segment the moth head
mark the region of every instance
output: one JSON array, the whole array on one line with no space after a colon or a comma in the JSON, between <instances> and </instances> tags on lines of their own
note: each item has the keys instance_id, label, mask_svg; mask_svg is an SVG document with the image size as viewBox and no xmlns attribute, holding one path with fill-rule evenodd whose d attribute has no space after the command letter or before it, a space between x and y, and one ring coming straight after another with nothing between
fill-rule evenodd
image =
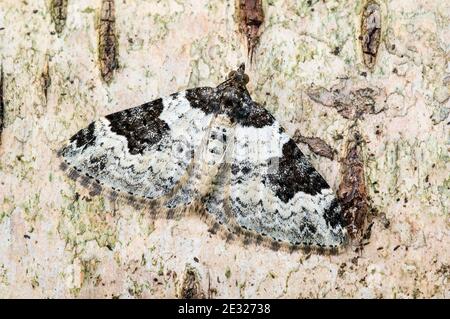
<instances>
[{"instance_id":1,"label":"moth head","mask_svg":"<svg viewBox=\"0 0 450 319\"><path fill-rule=\"evenodd\" d=\"M249 82L249 77L246 73L245 75L245 65L244 63L240 64L240 65L237 70L234 70L229 73L227 79L239 85L241 85L245 87L248 82Z\"/></svg>"}]
</instances>

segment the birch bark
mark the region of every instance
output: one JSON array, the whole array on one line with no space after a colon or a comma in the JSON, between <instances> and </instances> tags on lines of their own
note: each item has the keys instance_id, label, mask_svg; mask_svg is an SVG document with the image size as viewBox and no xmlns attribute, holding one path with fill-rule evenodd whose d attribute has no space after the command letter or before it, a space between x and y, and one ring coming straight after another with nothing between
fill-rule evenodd
<instances>
[{"instance_id":1,"label":"birch bark","mask_svg":"<svg viewBox=\"0 0 450 319\"><path fill-rule=\"evenodd\" d=\"M320 138L338 152L332 159L318 156L306 145L299 146L335 190L339 189L348 146L356 129L361 137L360 154L368 196L370 236L362 239L363 247L349 247L339 255L327 256L302 252L286 253L228 243L208 233L206 225L193 215L179 220L152 220L145 211L138 211L127 205L117 205L99 197L89 197L59 171L55 151L70 136L95 118L190 87L217 84L241 62L248 62L247 40L240 33L235 1L154 1L116 0L113 27L104 24L106 0L31 1L2 0L0 4L0 48L2 71L3 126L0 151L0 297L99 297L144 298L181 296L186 289L198 296L221 297L395 297L400 298L449 297L449 159L448 128L450 77L450 3L446 1L378 0L381 18L380 42L375 63L370 70L365 64L360 40L361 18L365 1L263 1L264 18L249 74L249 88L255 100L265 105L293 136L297 130L303 136ZM363 109L360 119L347 116L342 107Z\"/></svg>"}]
</instances>

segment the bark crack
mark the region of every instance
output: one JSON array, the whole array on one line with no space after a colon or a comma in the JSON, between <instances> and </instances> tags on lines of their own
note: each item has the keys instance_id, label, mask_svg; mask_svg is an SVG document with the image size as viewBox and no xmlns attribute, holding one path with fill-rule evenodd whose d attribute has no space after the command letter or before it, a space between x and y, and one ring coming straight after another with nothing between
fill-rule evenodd
<instances>
[{"instance_id":1,"label":"bark crack","mask_svg":"<svg viewBox=\"0 0 450 319\"><path fill-rule=\"evenodd\" d=\"M118 54L117 41L115 33L115 5L114 0L103 0L101 7L99 34L99 59L101 75L104 81L108 83L113 79L114 70L118 68Z\"/></svg>"},{"instance_id":2,"label":"bark crack","mask_svg":"<svg viewBox=\"0 0 450 319\"><path fill-rule=\"evenodd\" d=\"M238 7L239 27L240 31L244 34L247 40L248 54L251 62L253 59L255 48L258 45L260 36L260 28L264 21L264 13L262 5L262 0L238 0Z\"/></svg>"},{"instance_id":3,"label":"bark crack","mask_svg":"<svg viewBox=\"0 0 450 319\"><path fill-rule=\"evenodd\" d=\"M360 133L356 131L346 144L346 154L342 161L341 182L338 189L337 194L343 210L343 215L347 225L347 229L351 238L357 241L358 244L362 244L363 239L367 239L370 235L370 230L368 218L369 212L368 193L365 181L365 176L361 145L362 141Z\"/></svg>"},{"instance_id":4,"label":"bark crack","mask_svg":"<svg viewBox=\"0 0 450 319\"><path fill-rule=\"evenodd\" d=\"M361 21L361 35L360 37L363 55L364 64L369 68L373 68L375 64L379 46L381 41L381 14L380 7L375 1L369 0L366 4L363 10Z\"/></svg>"}]
</instances>

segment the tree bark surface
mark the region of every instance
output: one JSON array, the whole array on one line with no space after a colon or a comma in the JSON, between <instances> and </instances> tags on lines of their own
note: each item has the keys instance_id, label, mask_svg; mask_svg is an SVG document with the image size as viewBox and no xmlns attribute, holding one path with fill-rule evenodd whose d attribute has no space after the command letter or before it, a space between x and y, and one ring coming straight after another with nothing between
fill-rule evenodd
<instances>
[{"instance_id":1,"label":"tree bark surface","mask_svg":"<svg viewBox=\"0 0 450 319\"><path fill-rule=\"evenodd\" d=\"M0 136L0 297L53 297L71 298L94 297L148 298L193 296L204 297L328 297L399 298L450 297L449 202L449 157L448 130L450 71L450 3L446 1L378 0L380 23L379 39L374 66L365 65L360 33L365 1L285 1L263 0L264 19L250 65L246 37L240 32L236 1L137 1L61 0L62 10L50 0L1 0L0 5L0 45L2 76L3 129ZM152 219L148 211L109 201L101 196L91 197L59 170L56 152L65 141L96 118L191 87L216 85L241 62L246 62L250 81L248 88L254 99L270 110L290 134L319 138L337 152L332 157L317 156L307 144L298 145L335 191L339 188L349 143L357 130L368 205L368 231L358 245L350 245L334 256L299 251L291 253L228 242L208 232L207 225L194 215L172 220ZM105 8L113 2L114 19L110 19Z\"/></svg>"}]
</instances>

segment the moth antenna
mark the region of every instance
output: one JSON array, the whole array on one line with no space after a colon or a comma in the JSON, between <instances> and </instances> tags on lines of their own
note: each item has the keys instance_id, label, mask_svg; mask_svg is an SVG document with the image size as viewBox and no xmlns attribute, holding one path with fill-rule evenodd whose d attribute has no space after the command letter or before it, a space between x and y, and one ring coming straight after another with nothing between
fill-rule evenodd
<instances>
[{"instance_id":1,"label":"moth antenna","mask_svg":"<svg viewBox=\"0 0 450 319\"><path fill-rule=\"evenodd\" d=\"M245 64L243 61L239 66L237 71L240 73L244 74L245 70Z\"/></svg>"}]
</instances>

